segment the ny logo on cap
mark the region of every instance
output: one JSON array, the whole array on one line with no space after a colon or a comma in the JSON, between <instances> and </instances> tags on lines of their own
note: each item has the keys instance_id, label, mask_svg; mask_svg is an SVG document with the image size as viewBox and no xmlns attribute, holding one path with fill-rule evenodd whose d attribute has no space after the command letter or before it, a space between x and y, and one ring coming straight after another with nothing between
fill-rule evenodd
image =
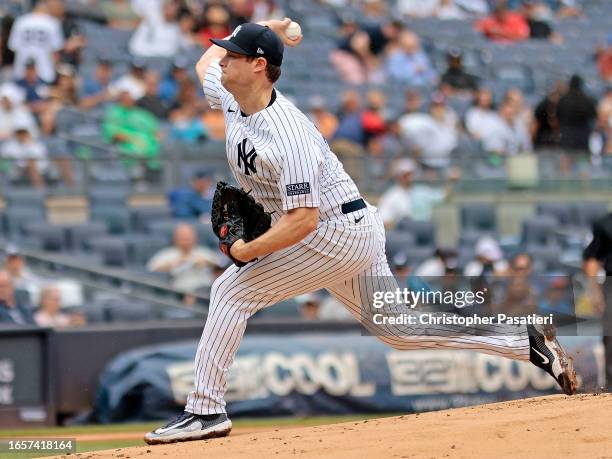
<instances>
[{"instance_id":1,"label":"ny logo on cap","mask_svg":"<svg viewBox=\"0 0 612 459\"><path fill-rule=\"evenodd\" d=\"M257 53L260 54L264 54L264 52L259 46L257 49Z\"/></svg>"},{"instance_id":2,"label":"ny logo on cap","mask_svg":"<svg viewBox=\"0 0 612 459\"><path fill-rule=\"evenodd\" d=\"M241 30L242 26L240 25L238 26L237 26L235 30L232 32L231 37L236 37L237 33Z\"/></svg>"}]
</instances>

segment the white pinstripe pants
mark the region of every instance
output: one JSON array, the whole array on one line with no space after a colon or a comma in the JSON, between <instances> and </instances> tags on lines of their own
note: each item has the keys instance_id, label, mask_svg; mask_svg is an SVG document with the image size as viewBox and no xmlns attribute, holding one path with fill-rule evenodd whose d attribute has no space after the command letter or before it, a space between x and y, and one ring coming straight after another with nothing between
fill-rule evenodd
<instances>
[{"instance_id":1,"label":"white pinstripe pants","mask_svg":"<svg viewBox=\"0 0 612 459\"><path fill-rule=\"evenodd\" d=\"M397 286L388 266L384 250L385 238L383 225L378 215L368 209L353 212L342 221L324 223L301 243L267 256L238 270L232 265L213 285L208 316L195 358L195 390L188 395L186 411L199 414L225 413L224 395L226 387L227 372L232 363L245 331L248 318L261 309L295 296L325 288L346 306L355 317L365 325L371 323L362 319L362 304L370 300L371 290L384 288L393 291ZM476 336L462 333L459 327L411 326L403 328L371 329L369 331L394 348L401 350L426 349L469 349L519 360L529 360L529 342L525 326L517 333L518 327L508 328L506 335L502 326L486 336ZM353 218L363 215L364 219L355 225ZM419 312L401 309L417 315ZM377 281L377 285L366 285Z\"/></svg>"}]
</instances>

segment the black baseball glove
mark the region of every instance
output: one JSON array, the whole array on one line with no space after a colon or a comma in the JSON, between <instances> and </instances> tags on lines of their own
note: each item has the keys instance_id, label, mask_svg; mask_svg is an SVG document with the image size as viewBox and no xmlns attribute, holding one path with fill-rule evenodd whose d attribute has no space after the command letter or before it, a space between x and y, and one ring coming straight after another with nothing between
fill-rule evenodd
<instances>
[{"instance_id":1,"label":"black baseball glove","mask_svg":"<svg viewBox=\"0 0 612 459\"><path fill-rule=\"evenodd\" d=\"M230 250L233 243L240 239L248 242L258 237L267 231L271 225L270 213L266 212L261 204L255 201L255 199L242 189L229 185L224 182L218 182L214 196L212 206L211 219L213 231L219 239L220 250L233 261L236 266L241 267L247 264L232 257Z\"/></svg>"}]
</instances>

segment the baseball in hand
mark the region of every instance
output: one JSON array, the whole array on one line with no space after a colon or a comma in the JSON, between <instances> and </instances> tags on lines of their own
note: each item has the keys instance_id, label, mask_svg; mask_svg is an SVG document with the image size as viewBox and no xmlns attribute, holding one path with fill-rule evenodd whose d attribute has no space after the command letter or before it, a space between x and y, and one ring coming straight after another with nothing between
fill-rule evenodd
<instances>
[{"instance_id":1,"label":"baseball in hand","mask_svg":"<svg viewBox=\"0 0 612 459\"><path fill-rule=\"evenodd\" d=\"M302 34L301 31L301 26L296 22L292 21L289 25L286 30L286 35L289 39L294 40L298 39Z\"/></svg>"}]
</instances>

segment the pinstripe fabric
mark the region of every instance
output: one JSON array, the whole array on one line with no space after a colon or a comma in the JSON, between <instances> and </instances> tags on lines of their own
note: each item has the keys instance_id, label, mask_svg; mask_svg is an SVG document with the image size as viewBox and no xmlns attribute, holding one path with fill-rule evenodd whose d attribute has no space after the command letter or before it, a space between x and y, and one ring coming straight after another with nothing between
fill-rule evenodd
<instances>
[{"instance_id":1,"label":"pinstripe fabric","mask_svg":"<svg viewBox=\"0 0 612 459\"><path fill-rule=\"evenodd\" d=\"M258 311L288 298L326 288L344 304L358 320L362 320L362 304L368 304L374 290L394 290L397 286L389 269L384 251L385 241L384 228L375 208L371 206L345 215L339 210L342 204L359 198L358 190L322 137L306 117L278 92L275 102L262 111L250 116L242 116L238 104L220 83L220 66L214 62L209 68L204 84L205 94L211 106L224 111L226 123L226 141L228 161L233 174L240 185L253 193L276 220L288 210L298 207L319 207L320 220L317 229L296 245L264 257L240 269L232 266L213 283L208 316L195 358L195 389L188 397L186 411L198 414L225 413L224 395L227 383L227 374L244 334L248 318ZM479 336L463 335L461 328L446 327L370 328L371 332L393 347L402 350L448 348L474 349L482 352L524 360L529 360L529 342L525 328L498 328L486 331L497 336ZM285 192L287 184L309 183L310 192L291 195ZM253 162L254 171L245 165L245 153L253 150L257 155ZM400 305L392 305L390 311L417 313Z\"/></svg>"}]
</instances>

